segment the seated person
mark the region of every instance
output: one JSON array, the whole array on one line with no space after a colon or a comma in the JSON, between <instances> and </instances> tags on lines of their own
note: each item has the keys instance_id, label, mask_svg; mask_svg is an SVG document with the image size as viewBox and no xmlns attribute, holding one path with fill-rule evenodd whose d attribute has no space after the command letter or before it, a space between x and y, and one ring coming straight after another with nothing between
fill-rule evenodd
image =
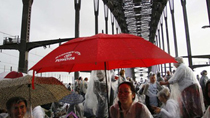
<instances>
[{"instance_id":1,"label":"seated person","mask_svg":"<svg viewBox=\"0 0 210 118\"><path fill-rule=\"evenodd\" d=\"M160 86L160 85L156 80L156 75L154 74L153 73L150 77L150 81L148 85L148 90L144 93L146 93L146 97L145 101L146 105L152 114L155 114L153 108L152 110L152 106L154 106L159 107L160 105L160 103L158 99L157 94L162 88L162 86Z\"/></svg>"},{"instance_id":2,"label":"seated person","mask_svg":"<svg viewBox=\"0 0 210 118\"><path fill-rule=\"evenodd\" d=\"M158 99L163 103L163 107L162 108L158 107L153 107L155 112L156 113L160 113L161 118L180 118L180 114L179 110L180 110L178 103L178 102L171 98L170 97L170 92L168 88L164 88L159 92L158 93Z\"/></svg>"}]
</instances>

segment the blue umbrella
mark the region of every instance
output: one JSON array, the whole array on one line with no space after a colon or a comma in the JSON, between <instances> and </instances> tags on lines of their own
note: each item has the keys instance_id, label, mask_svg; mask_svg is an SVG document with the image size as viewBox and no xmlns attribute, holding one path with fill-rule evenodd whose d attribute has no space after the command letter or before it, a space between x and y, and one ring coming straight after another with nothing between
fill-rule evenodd
<instances>
[{"instance_id":1,"label":"blue umbrella","mask_svg":"<svg viewBox=\"0 0 210 118\"><path fill-rule=\"evenodd\" d=\"M59 102L69 103L70 104L76 104L80 103L84 101L84 97L81 95L75 92L71 92L70 94L62 98Z\"/></svg>"}]
</instances>

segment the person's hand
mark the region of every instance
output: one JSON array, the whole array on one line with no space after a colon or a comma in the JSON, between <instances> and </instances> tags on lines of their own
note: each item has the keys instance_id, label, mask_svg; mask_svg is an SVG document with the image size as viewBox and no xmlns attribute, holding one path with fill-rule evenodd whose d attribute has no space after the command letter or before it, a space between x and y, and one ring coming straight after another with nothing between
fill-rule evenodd
<instances>
[{"instance_id":1,"label":"person's hand","mask_svg":"<svg viewBox=\"0 0 210 118\"><path fill-rule=\"evenodd\" d=\"M153 106L152 105L152 109L153 109L155 113L160 113L161 109L161 108Z\"/></svg>"},{"instance_id":2,"label":"person's hand","mask_svg":"<svg viewBox=\"0 0 210 118\"><path fill-rule=\"evenodd\" d=\"M169 82L167 80L166 82L160 81L159 84L162 85L169 85Z\"/></svg>"},{"instance_id":3,"label":"person's hand","mask_svg":"<svg viewBox=\"0 0 210 118\"><path fill-rule=\"evenodd\" d=\"M164 85L166 83L162 81L159 82L160 85Z\"/></svg>"},{"instance_id":4,"label":"person's hand","mask_svg":"<svg viewBox=\"0 0 210 118\"><path fill-rule=\"evenodd\" d=\"M165 81L160 81L159 84L162 85L168 85L170 83L168 81L164 82Z\"/></svg>"},{"instance_id":5,"label":"person's hand","mask_svg":"<svg viewBox=\"0 0 210 118\"><path fill-rule=\"evenodd\" d=\"M115 80L118 80L119 77L117 76L115 76Z\"/></svg>"}]
</instances>

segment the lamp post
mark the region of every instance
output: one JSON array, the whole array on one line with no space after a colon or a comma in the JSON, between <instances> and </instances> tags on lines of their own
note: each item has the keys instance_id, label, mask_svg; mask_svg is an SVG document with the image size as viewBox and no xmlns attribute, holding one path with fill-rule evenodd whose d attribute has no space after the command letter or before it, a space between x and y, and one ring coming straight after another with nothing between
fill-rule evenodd
<instances>
[{"instance_id":1,"label":"lamp post","mask_svg":"<svg viewBox=\"0 0 210 118\"><path fill-rule=\"evenodd\" d=\"M202 27L203 28L209 28L210 26L210 0L206 0L207 7L208 17L209 24Z\"/></svg>"},{"instance_id":2,"label":"lamp post","mask_svg":"<svg viewBox=\"0 0 210 118\"><path fill-rule=\"evenodd\" d=\"M168 53L170 56L170 43L169 39L168 28L167 15L167 7L165 7L164 14L165 23L166 35L167 43ZM169 63L169 71L172 72L171 67L171 63Z\"/></svg>"},{"instance_id":3,"label":"lamp post","mask_svg":"<svg viewBox=\"0 0 210 118\"><path fill-rule=\"evenodd\" d=\"M174 41L175 55L177 58L178 56L178 50L177 43L176 30L175 23L174 10L174 0L169 0L169 4L172 18L173 31Z\"/></svg>"},{"instance_id":4,"label":"lamp post","mask_svg":"<svg viewBox=\"0 0 210 118\"><path fill-rule=\"evenodd\" d=\"M161 30L162 39L162 43L163 51L165 51L165 44L164 37L163 24L163 16L160 20ZM166 64L163 65L165 74L166 74ZM162 73L163 75L163 72Z\"/></svg>"},{"instance_id":5,"label":"lamp post","mask_svg":"<svg viewBox=\"0 0 210 118\"><path fill-rule=\"evenodd\" d=\"M115 15L111 14L111 22L112 30L112 34L114 34L114 16Z\"/></svg>"},{"instance_id":6,"label":"lamp post","mask_svg":"<svg viewBox=\"0 0 210 118\"><path fill-rule=\"evenodd\" d=\"M99 11L98 13L99 9L99 0L93 0L94 2L94 8L95 22L95 34L98 34L98 19Z\"/></svg>"},{"instance_id":7,"label":"lamp post","mask_svg":"<svg viewBox=\"0 0 210 118\"><path fill-rule=\"evenodd\" d=\"M157 34L155 35L156 41L155 40L156 46L159 46L159 42ZM160 65L157 65L157 70L155 70L160 72L161 68L160 70Z\"/></svg>"},{"instance_id":8,"label":"lamp post","mask_svg":"<svg viewBox=\"0 0 210 118\"><path fill-rule=\"evenodd\" d=\"M160 33L160 29L158 29L158 36L159 44L159 48L162 49L161 46L162 48L161 44ZM162 74L163 72L163 68L161 63L160 65L160 70Z\"/></svg>"},{"instance_id":9,"label":"lamp post","mask_svg":"<svg viewBox=\"0 0 210 118\"><path fill-rule=\"evenodd\" d=\"M80 21L79 23L80 17L79 18L80 14L80 10L81 4L81 0L77 0L73 1L75 2L75 38L78 38L79 36L79 25ZM74 72L74 76L76 78L74 79L79 78L79 72Z\"/></svg>"},{"instance_id":10,"label":"lamp post","mask_svg":"<svg viewBox=\"0 0 210 118\"><path fill-rule=\"evenodd\" d=\"M209 26L210 24L210 0L206 0L207 8L209 21Z\"/></svg>"},{"instance_id":11,"label":"lamp post","mask_svg":"<svg viewBox=\"0 0 210 118\"><path fill-rule=\"evenodd\" d=\"M108 33L108 8L104 2L104 10L105 24L105 31L107 35Z\"/></svg>"},{"instance_id":12,"label":"lamp post","mask_svg":"<svg viewBox=\"0 0 210 118\"><path fill-rule=\"evenodd\" d=\"M119 26L116 20L115 19L116 23L115 22L116 26L115 24L116 28L116 34L118 34L119 30L118 32L119 29L118 28Z\"/></svg>"},{"instance_id":13,"label":"lamp post","mask_svg":"<svg viewBox=\"0 0 210 118\"><path fill-rule=\"evenodd\" d=\"M183 10L183 14L185 27L186 39L187 48L188 56L189 67L192 67L192 59L191 48L190 37L189 32L188 21L186 9L186 0L181 0L181 2Z\"/></svg>"},{"instance_id":14,"label":"lamp post","mask_svg":"<svg viewBox=\"0 0 210 118\"><path fill-rule=\"evenodd\" d=\"M78 38L79 36L79 25L80 21L79 23L80 17L80 10L81 4L81 0L77 0L73 1L75 2L75 38Z\"/></svg>"}]
</instances>

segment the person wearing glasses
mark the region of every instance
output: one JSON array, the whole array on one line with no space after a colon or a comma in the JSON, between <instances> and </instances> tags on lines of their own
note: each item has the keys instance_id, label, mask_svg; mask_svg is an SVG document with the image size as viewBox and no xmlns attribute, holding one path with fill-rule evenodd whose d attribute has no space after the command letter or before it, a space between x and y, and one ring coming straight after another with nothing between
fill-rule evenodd
<instances>
[{"instance_id":1,"label":"person wearing glasses","mask_svg":"<svg viewBox=\"0 0 210 118\"><path fill-rule=\"evenodd\" d=\"M110 117L113 118L152 118L152 116L150 112L147 107L143 104L139 102L138 101L135 96L136 96L135 89L134 85L132 83L128 82L122 82L118 87L118 99L116 103L110 107Z\"/></svg>"}]
</instances>

